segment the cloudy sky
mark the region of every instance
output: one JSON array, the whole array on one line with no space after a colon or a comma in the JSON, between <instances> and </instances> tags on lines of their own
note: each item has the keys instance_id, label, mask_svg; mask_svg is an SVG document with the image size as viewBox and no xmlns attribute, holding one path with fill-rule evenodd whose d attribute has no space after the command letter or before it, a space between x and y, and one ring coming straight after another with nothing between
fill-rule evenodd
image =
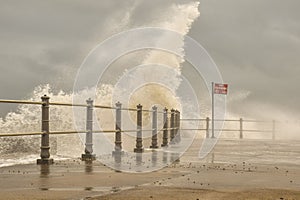
<instances>
[{"instance_id":1,"label":"cloudy sky","mask_svg":"<svg viewBox=\"0 0 300 200\"><path fill-rule=\"evenodd\" d=\"M26 98L37 85L49 83L56 88L71 91L76 73L86 55L99 43L112 35L128 29L162 23L181 14L170 9L175 6L188 4L193 1L181 0L125 0L84 0L54 0L50 1L28 0L23 1L9 0L0 0L0 86L1 98L10 99L19 99ZM202 0L199 9L201 15L193 23L188 35L193 38L204 46L218 66L225 81L230 84L229 108L236 114L244 115L249 108L257 110L256 114L265 110L277 109L272 114L284 113L300 116L300 97L298 89L300 70L300 16L299 12L300 2L295 0ZM1 105L0 110L4 112L8 110Z\"/></svg>"},{"instance_id":2,"label":"cloudy sky","mask_svg":"<svg viewBox=\"0 0 300 200\"><path fill-rule=\"evenodd\" d=\"M281 1L277 0L226 0L222 1L218 0L202 0L200 7L201 16L198 21L194 24L190 34L207 49L219 67L226 82L231 83L231 92L239 94L243 91L249 96L245 101L253 106L258 104L258 108L262 113L266 107L268 109L273 108L283 112L288 111L299 116L299 112L300 108L299 104L300 96L298 90L300 71L300 60L299 56L300 50L300 15L297 11L300 5L300 2L296 0ZM247 104L244 106L234 107L235 111L248 109Z\"/></svg>"}]
</instances>

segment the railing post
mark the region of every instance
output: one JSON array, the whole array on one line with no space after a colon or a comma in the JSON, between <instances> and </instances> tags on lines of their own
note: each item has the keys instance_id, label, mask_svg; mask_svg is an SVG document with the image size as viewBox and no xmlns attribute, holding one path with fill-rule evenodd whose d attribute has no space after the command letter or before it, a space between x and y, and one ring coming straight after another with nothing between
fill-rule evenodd
<instances>
[{"instance_id":1,"label":"railing post","mask_svg":"<svg viewBox=\"0 0 300 200\"><path fill-rule=\"evenodd\" d=\"M240 121L240 139L243 139L243 120L241 117L239 121Z\"/></svg>"},{"instance_id":2,"label":"railing post","mask_svg":"<svg viewBox=\"0 0 300 200\"><path fill-rule=\"evenodd\" d=\"M121 110L122 104L119 102L118 102L114 105L116 105L116 118L115 131L116 129L115 136L115 152L114 150L113 154L117 153L121 153L122 151L122 144L121 127L122 120L121 117Z\"/></svg>"},{"instance_id":3,"label":"railing post","mask_svg":"<svg viewBox=\"0 0 300 200\"><path fill-rule=\"evenodd\" d=\"M275 123L276 123L274 119L272 122L272 140L275 140L276 137L275 132L276 134L275 129L276 128Z\"/></svg>"},{"instance_id":4,"label":"railing post","mask_svg":"<svg viewBox=\"0 0 300 200\"><path fill-rule=\"evenodd\" d=\"M142 141L143 140L142 137L142 105L138 104L140 105L137 105L137 133L136 144L136 148L134 148L134 152L138 153L142 153L144 151Z\"/></svg>"},{"instance_id":5,"label":"railing post","mask_svg":"<svg viewBox=\"0 0 300 200\"><path fill-rule=\"evenodd\" d=\"M49 99L51 98L45 95L41 97L42 101L42 122L41 131L43 132L41 136L41 150L40 159L37 159L37 164L53 164L53 159L50 158L50 154L49 149L50 151L49 140Z\"/></svg>"},{"instance_id":6,"label":"railing post","mask_svg":"<svg viewBox=\"0 0 300 200\"><path fill-rule=\"evenodd\" d=\"M86 114L86 135L85 150L85 154L81 154L83 155L81 157L83 161L91 160L95 160L96 156L93 154L93 100L89 98L90 99L86 100L87 105Z\"/></svg>"},{"instance_id":7,"label":"railing post","mask_svg":"<svg viewBox=\"0 0 300 200\"><path fill-rule=\"evenodd\" d=\"M173 109L171 109L171 113L170 124L170 144L175 144L174 137L175 139L175 110Z\"/></svg>"},{"instance_id":8,"label":"railing post","mask_svg":"<svg viewBox=\"0 0 300 200\"><path fill-rule=\"evenodd\" d=\"M176 137L176 141L178 144L181 140L180 127L180 111L176 110L176 125L177 131L176 129L176 134L175 139Z\"/></svg>"},{"instance_id":9,"label":"railing post","mask_svg":"<svg viewBox=\"0 0 300 200\"><path fill-rule=\"evenodd\" d=\"M153 110L152 115L152 142L150 148L158 148L157 141L157 107L155 106L153 106L152 109Z\"/></svg>"},{"instance_id":10,"label":"railing post","mask_svg":"<svg viewBox=\"0 0 300 200\"><path fill-rule=\"evenodd\" d=\"M206 138L209 138L209 124L210 120L208 116L206 119Z\"/></svg>"},{"instance_id":11,"label":"railing post","mask_svg":"<svg viewBox=\"0 0 300 200\"><path fill-rule=\"evenodd\" d=\"M162 147L167 147L168 145L168 110L166 107L163 111L163 124L164 122L163 129L163 142L161 146Z\"/></svg>"}]
</instances>

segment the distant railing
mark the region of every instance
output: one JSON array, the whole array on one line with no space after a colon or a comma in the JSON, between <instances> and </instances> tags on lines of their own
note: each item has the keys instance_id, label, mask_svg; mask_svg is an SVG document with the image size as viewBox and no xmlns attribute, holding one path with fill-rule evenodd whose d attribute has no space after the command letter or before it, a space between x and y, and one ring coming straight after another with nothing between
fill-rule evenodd
<instances>
[{"instance_id":1,"label":"distant railing","mask_svg":"<svg viewBox=\"0 0 300 200\"><path fill-rule=\"evenodd\" d=\"M276 129L275 131L276 125L276 121L274 120L270 121L256 120L246 120L242 118L238 119L223 119L225 120L217 119L213 120L216 122L236 122L239 124L239 128L235 129L225 129L227 128L219 129L215 129L216 131L229 132L239 132L239 138L241 139L245 138L244 137L245 132L249 132L264 133L272 133L272 140L275 140L276 135ZM192 129L180 129L183 130L195 130L206 131L206 138L213 137L211 136L210 135L210 130L211 132L210 125L211 119L207 117L206 119L181 119L181 121L193 121L206 122L206 127L201 129L196 129L198 128ZM271 128L269 130L249 129L245 129L244 126L245 123L269 123L271 124Z\"/></svg>"},{"instance_id":2,"label":"distant railing","mask_svg":"<svg viewBox=\"0 0 300 200\"><path fill-rule=\"evenodd\" d=\"M86 133L85 152L82 156L82 160L94 160L95 156L93 153L93 133L115 133L115 149L112 153L113 155L122 153L122 132L136 132L136 145L133 152L140 153L144 152L142 135L143 131L152 131L151 144L150 148L158 148L158 139L157 137L158 131L163 131L162 145L160 146L165 147L169 144L175 144L180 142L180 111L172 109L169 113L167 108L165 108L160 112L156 106L152 106L152 110L148 110L142 109L142 105L140 104L135 108L122 108L122 104L118 102L115 107L99 105L94 105L92 99L88 99L85 104L77 104L54 102L49 101L50 97L45 95L41 98L41 102L18 100L6 100L0 99L0 103L26 104L41 105L42 116L41 121L41 132L13 133L0 133L0 137L18 136L41 135L41 158L37 160L37 164L52 164L54 160L50 158L50 151L49 135L66 134ZM52 106L67 106L86 107L86 130L50 131L49 118L50 120L49 107ZM93 130L93 108L110 109L115 110L115 130ZM134 130L122 130L121 112L124 110L137 113L137 122L136 120L137 128ZM152 129L144 130L142 122L143 112L147 112L152 113ZM158 130L157 114L163 114L163 129ZM170 133L170 139L169 136L169 131Z\"/></svg>"}]
</instances>

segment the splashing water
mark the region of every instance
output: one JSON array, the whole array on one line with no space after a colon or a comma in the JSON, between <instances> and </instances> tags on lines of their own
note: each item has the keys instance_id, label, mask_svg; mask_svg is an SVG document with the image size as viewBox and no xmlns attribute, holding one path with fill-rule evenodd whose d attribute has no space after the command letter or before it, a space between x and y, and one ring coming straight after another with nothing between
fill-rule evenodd
<instances>
[{"instance_id":1,"label":"splashing water","mask_svg":"<svg viewBox=\"0 0 300 200\"><path fill-rule=\"evenodd\" d=\"M171 38L162 37L157 40L158 43L171 43L175 48L182 49L182 53L181 57L165 52L154 50L148 51L144 59L141 64L145 65L154 64L158 64L171 67L175 73L169 80L171 87L165 88L155 84L149 84L141 87L132 94L128 105L131 107L138 103L144 103L145 109L149 109L152 105L157 104L164 106L172 107L180 109L185 104L177 95L177 90L182 80L180 77L181 73L181 65L183 61L182 57L184 56L183 47L184 43L183 39L174 43ZM0 128L2 133L15 133L40 131L41 123L41 110L40 106L32 105L18 105L16 112L9 112L5 118L0 118ZM194 20L199 16L198 5L198 1L179 5L172 5L168 11L172 17L167 18L162 21L149 24L146 26L159 27L179 32L184 35L188 33ZM27 161L31 154L38 154L40 150L40 136L25 136L23 137L16 137L0 138L2 144L0 148L1 158L0 162L5 162L8 154L13 154L18 157L17 163L23 163L18 159L25 157ZM57 136L51 135L50 140L51 154L78 157L83 151L83 146L78 135L61 135ZM95 88L84 89L75 93L62 91L54 92L49 84L37 86L33 91L30 98L25 99L31 101L41 101L40 97L46 94L50 97L50 102L72 102L73 96L86 96L95 91ZM75 130L73 115L72 107L50 106L50 131ZM97 87L96 94L95 104L111 106L117 99L122 100L122 86L111 84L102 84ZM150 80L152 75L153 80L158 74L162 74L161 79L165 79L164 74L168 73L168 69L155 65L152 67L141 67L134 71L133 74L128 74L133 78L131 84L135 86L138 81L137 77L143 77ZM97 110L96 113L102 128L112 129L114 120L111 111ZM80 114L85 117L85 108L81 108ZM85 119L83 116L81 126L85 127ZM124 69L124 75L119 78L119 80L126 75L126 69ZM166 98L165 93L167 93L170 98Z\"/></svg>"}]
</instances>

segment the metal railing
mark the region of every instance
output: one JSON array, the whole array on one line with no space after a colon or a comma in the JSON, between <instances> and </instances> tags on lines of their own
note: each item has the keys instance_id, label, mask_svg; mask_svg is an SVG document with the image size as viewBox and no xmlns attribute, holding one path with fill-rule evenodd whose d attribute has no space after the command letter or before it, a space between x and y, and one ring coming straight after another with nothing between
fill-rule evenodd
<instances>
[{"instance_id":1,"label":"metal railing","mask_svg":"<svg viewBox=\"0 0 300 200\"><path fill-rule=\"evenodd\" d=\"M157 137L158 131L163 131L163 140L161 146L165 148L169 144L174 144L180 142L180 111L172 109L169 113L167 107L161 111L158 111L157 107L153 105L152 110L141 109L143 106L139 104L136 108L122 108L122 104L118 102L115 107L99 105L94 105L92 99L86 100L86 104L79 104L55 102L50 102L50 97L45 95L41 97L41 102L28 101L22 100L8 100L0 99L0 103L26 104L41 105L42 116L41 121L41 132L13 133L0 133L0 137L28 136L33 135L41 135L41 150L40 159L37 160L37 164L52 164L53 160L50 156L50 151L49 135L69 134L86 133L86 138L84 154L82 154L82 160L94 160L95 156L93 153L93 134L98 133L115 133L115 150L111 153L116 154L122 154L122 133L127 132L136 132L136 145L133 152L140 153L144 152L142 133L148 131L152 132L151 144L150 148L158 148L158 139ZM86 130L50 131L50 115L49 110L50 106L67 106L86 107ZM108 109L115 110L116 113L115 118L115 130L93 130L93 108ZM137 128L134 130L122 130L122 125L121 115L124 110L137 113ZM152 129L143 129L143 112L152 113ZM163 129L158 130L157 115L159 114L163 114ZM171 136L169 143L169 131Z\"/></svg>"},{"instance_id":2,"label":"metal railing","mask_svg":"<svg viewBox=\"0 0 300 200\"><path fill-rule=\"evenodd\" d=\"M210 138L211 128L210 129L211 120L210 118L202 119L180 119L180 111L172 109L169 112L167 108L160 110L154 105L151 110L142 109L144 107L140 104L135 108L123 108L121 102L116 102L115 107L111 106L95 105L92 99L86 100L86 104L51 102L48 96L44 95L41 99L41 102L17 100L6 100L0 99L0 103L26 104L39 105L41 106L42 115L41 122L41 132L13 133L0 133L0 137L28 136L33 135L41 135L41 158L37 160L37 164L52 164L54 160L50 158L49 148L50 150L49 135L74 134L81 133L85 133L86 140L84 154L82 154L82 160L91 160L95 159L95 155L93 153L93 134L102 133L115 133L115 147L112 153L113 155L122 153L122 133L129 132L136 132L136 144L133 151L137 153L141 153L144 151L143 144L143 132L152 132L151 139L151 144L150 148L154 149L159 148L158 141L158 132L162 131L162 140L161 147L166 147L173 144L180 143L181 139L180 131L206 131L206 138ZM85 130L72 130L50 131L50 115L49 110L50 106L65 106L86 107L86 125ZM276 126L275 121L247 120L241 118L239 119L226 119L224 120L216 119L215 122L230 122L239 124L239 128L233 129L226 128L222 129L215 129L216 131L231 132L239 132L239 138L243 139L246 132L265 132L272 133L272 139L275 140ZM107 130L93 130L93 115L94 109L108 109L115 110L115 129ZM136 112L136 129L130 130L122 130L122 111ZM245 123L272 123L272 128L268 130L249 129L245 129ZM190 128L181 128L181 123L185 121L191 121L205 123L203 128L192 127ZM147 112L152 114L151 123L151 128L143 129L143 113ZM162 114L162 129L158 129L158 114Z\"/></svg>"},{"instance_id":3,"label":"metal railing","mask_svg":"<svg viewBox=\"0 0 300 200\"><path fill-rule=\"evenodd\" d=\"M275 131L276 125L276 121L274 120L270 121L258 120L246 120L242 118L238 119L223 119L225 120L217 119L213 120L216 122L236 122L239 124L239 128L233 129L224 128L220 129L215 129L216 131L229 132L239 132L239 138L242 139L244 138L245 132L260 133L272 133L272 140L275 140L276 134L276 129ZM205 119L181 119L181 121L191 121L206 122L205 128L199 129L196 128L192 129L180 129L183 130L193 130L206 131L206 138L212 137L214 136L210 136L210 130L211 132L210 124L212 120L208 117ZM244 127L245 123L266 123L271 124L271 126L269 130L249 129L245 129Z\"/></svg>"}]
</instances>

